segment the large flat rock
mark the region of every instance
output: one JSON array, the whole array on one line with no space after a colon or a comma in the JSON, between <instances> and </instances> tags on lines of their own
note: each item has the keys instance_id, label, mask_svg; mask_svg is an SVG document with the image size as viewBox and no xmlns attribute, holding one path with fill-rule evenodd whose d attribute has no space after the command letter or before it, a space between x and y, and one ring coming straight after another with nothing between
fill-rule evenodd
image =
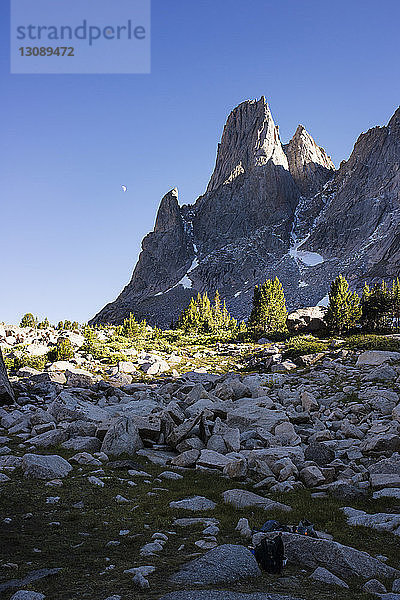
<instances>
[{"instance_id":1,"label":"large flat rock","mask_svg":"<svg viewBox=\"0 0 400 600\"><path fill-rule=\"evenodd\" d=\"M396 352L384 351L372 350L374 351L365 351L358 357L357 361L356 366L378 366L386 362L400 361L400 353Z\"/></svg>"},{"instance_id":2,"label":"large flat rock","mask_svg":"<svg viewBox=\"0 0 400 600\"><path fill-rule=\"evenodd\" d=\"M45 455L25 454L22 460L22 468L25 476L40 479L49 480L55 478L64 478L72 470L72 466L63 458L57 455Z\"/></svg>"},{"instance_id":3,"label":"large flat rock","mask_svg":"<svg viewBox=\"0 0 400 600\"><path fill-rule=\"evenodd\" d=\"M240 580L261 575L261 572L255 559L251 552L245 547L240 545L224 544L213 549L202 556L186 564L175 574L171 578L171 582L179 584L197 585L224 584L233 583Z\"/></svg>"},{"instance_id":4,"label":"large flat rock","mask_svg":"<svg viewBox=\"0 0 400 600\"><path fill-rule=\"evenodd\" d=\"M287 512L293 509L289 506L269 499L246 490L238 489L232 489L223 493L224 502L233 506L236 508L259 507L265 510L281 510Z\"/></svg>"}]
</instances>

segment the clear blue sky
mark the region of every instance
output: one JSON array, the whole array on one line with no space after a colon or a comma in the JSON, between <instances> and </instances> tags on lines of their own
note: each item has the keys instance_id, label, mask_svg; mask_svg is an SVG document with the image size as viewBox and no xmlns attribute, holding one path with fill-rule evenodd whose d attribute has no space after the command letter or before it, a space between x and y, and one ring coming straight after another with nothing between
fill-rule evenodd
<instances>
[{"instance_id":1,"label":"clear blue sky","mask_svg":"<svg viewBox=\"0 0 400 600\"><path fill-rule=\"evenodd\" d=\"M148 75L9 75L8 1L2 1L0 10L1 48L0 70L1 82L1 231L0 321L17 322L27 310L53 321L66 318L87 321L107 302L113 300L130 278L143 236L152 229L160 197L177 185L181 203L191 203L204 191L215 161L216 147L228 112L241 101L266 95L283 140L289 140L298 123L303 123L320 145L324 146L336 164L347 158L359 133L377 124L385 124L400 102L399 28L400 6L397 0L336 0L330 3L319 0L152 0L152 73ZM128 193L121 192L121 184L128 185Z\"/></svg>"}]
</instances>

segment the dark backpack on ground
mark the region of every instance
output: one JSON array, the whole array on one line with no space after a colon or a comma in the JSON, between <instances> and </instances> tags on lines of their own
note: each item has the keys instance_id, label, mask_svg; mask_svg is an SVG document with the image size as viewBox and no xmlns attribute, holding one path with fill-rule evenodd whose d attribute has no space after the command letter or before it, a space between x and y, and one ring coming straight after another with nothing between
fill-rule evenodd
<instances>
[{"instance_id":1,"label":"dark backpack on ground","mask_svg":"<svg viewBox=\"0 0 400 600\"><path fill-rule=\"evenodd\" d=\"M272 539L264 538L255 548L254 555L261 568L267 572L273 574L280 574L283 568L284 554L284 547L281 535L279 535Z\"/></svg>"}]
</instances>

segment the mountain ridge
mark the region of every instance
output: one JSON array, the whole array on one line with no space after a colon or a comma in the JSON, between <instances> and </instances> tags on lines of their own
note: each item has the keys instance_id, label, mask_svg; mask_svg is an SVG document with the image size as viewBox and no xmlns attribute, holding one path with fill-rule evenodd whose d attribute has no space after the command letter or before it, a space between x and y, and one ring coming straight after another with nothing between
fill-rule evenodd
<instances>
[{"instance_id":1,"label":"mountain ridge","mask_svg":"<svg viewBox=\"0 0 400 600\"><path fill-rule=\"evenodd\" d=\"M177 187L167 193L161 201L153 230L143 238L142 250L130 281L115 301L106 305L90 323L119 323L131 312L153 324L166 327L175 320L194 294L206 291L211 295L218 289L232 314L241 320L249 315L253 286L276 274L283 283L289 308L318 304L327 293L330 281L341 271L348 276L353 286L361 286L363 277L372 282L380 270L390 278L400 264L400 214L399 210L400 170L400 107L386 126L373 128L360 135L349 158L336 170L325 149L318 145L302 125L298 126L291 140L283 146L266 99L263 95L259 100L248 100L238 105L228 116L217 151L215 166L205 193L192 204L179 206ZM377 193L383 197L376 202Z\"/></svg>"}]
</instances>

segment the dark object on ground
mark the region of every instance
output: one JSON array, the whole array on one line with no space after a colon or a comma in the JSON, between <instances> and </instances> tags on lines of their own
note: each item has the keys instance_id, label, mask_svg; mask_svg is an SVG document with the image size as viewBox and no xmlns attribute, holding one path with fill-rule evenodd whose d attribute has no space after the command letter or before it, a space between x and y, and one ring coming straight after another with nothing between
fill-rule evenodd
<instances>
[{"instance_id":1,"label":"dark object on ground","mask_svg":"<svg viewBox=\"0 0 400 600\"><path fill-rule=\"evenodd\" d=\"M0 584L0 592L10 589L15 588L21 588L26 586L33 582L58 573L62 568L58 568L46 569L33 570L24 577L20 579L15 579L4 582Z\"/></svg>"},{"instance_id":2,"label":"dark object on ground","mask_svg":"<svg viewBox=\"0 0 400 600\"><path fill-rule=\"evenodd\" d=\"M261 528L253 528L253 533L258 532L266 533L273 532L284 532L295 533L303 535L307 535L313 537L318 537L313 524L309 521L305 519L305 520L300 521L298 525L289 526L281 523L275 520L269 520L264 523Z\"/></svg>"},{"instance_id":3,"label":"dark object on ground","mask_svg":"<svg viewBox=\"0 0 400 600\"><path fill-rule=\"evenodd\" d=\"M279 535L271 540L265 538L257 545L254 551L254 556L262 569L271 574L280 574L283 568L284 554L284 547L281 535Z\"/></svg>"},{"instance_id":4,"label":"dark object on ground","mask_svg":"<svg viewBox=\"0 0 400 600\"><path fill-rule=\"evenodd\" d=\"M308 536L317 538L318 537L315 531L314 526L312 523L307 520L304 520L299 522L298 526L293 526L292 532L295 533L303 535L308 535Z\"/></svg>"},{"instance_id":5,"label":"dark object on ground","mask_svg":"<svg viewBox=\"0 0 400 600\"><path fill-rule=\"evenodd\" d=\"M253 532L262 532L285 531L290 532L291 528L283 524L282 524L275 520L269 520L264 523L260 529L256 528L253 529Z\"/></svg>"},{"instance_id":6,"label":"dark object on ground","mask_svg":"<svg viewBox=\"0 0 400 600\"><path fill-rule=\"evenodd\" d=\"M1 350L0 348L0 406L3 405L13 404L15 401L15 397L10 383L8 377Z\"/></svg>"},{"instance_id":7,"label":"dark object on ground","mask_svg":"<svg viewBox=\"0 0 400 600\"><path fill-rule=\"evenodd\" d=\"M121 460L111 461L106 465L110 468L120 470L133 470L142 471L144 466L132 460L128 459L125 460Z\"/></svg>"}]
</instances>

